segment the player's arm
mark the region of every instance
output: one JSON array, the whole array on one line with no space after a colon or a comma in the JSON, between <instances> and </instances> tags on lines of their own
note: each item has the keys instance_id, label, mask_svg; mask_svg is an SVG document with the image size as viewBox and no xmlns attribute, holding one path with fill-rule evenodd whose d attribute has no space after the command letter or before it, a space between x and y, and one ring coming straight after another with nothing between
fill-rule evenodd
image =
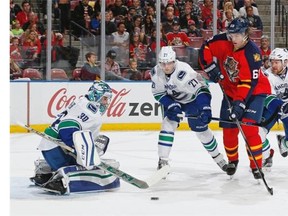
<instances>
[{"instance_id":1,"label":"player's arm","mask_svg":"<svg viewBox=\"0 0 288 216\"><path fill-rule=\"evenodd\" d=\"M255 89L258 83L261 71L260 72L261 62L261 54L254 50L246 49L243 57L241 60L241 66L239 69L239 83L237 86L237 92L234 98L234 100L238 100L246 102L248 101Z\"/></svg>"}]
</instances>

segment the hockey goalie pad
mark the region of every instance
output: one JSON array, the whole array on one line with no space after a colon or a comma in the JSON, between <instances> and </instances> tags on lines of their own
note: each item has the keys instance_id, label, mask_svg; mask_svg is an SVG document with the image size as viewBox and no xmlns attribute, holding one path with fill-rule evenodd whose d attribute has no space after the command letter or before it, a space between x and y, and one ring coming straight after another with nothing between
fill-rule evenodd
<instances>
[{"instance_id":1,"label":"hockey goalie pad","mask_svg":"<svg viewBox=\"0 0 288 216\"><path fill-rule=\"evenodd\" d=\"M95 166L99 165L101 163L99 155L94 144L94 143L91 131L77 131L73 133L73 140L76 153L77 154L76 161L78 164L84 167L88 170L90 170Z\"/></svg>"},{"instance_id":2,"label":"hockey goalie pad","mask_svg":"<svg viewBox=\"0 0 288 216\"><path fill-rule=\"evenodd\" d=\"M120 182L119 178L100 169L95 167L91 170L84 170L82 167L73 165L71 166L63 167L57 170L53 177L47 184L42 186L43 190L62 195L67 194L81 192L96 192L109 191L114 190L120 187ZM107 163L115 168L119 168L119 162L115 160L111 159L102 159Z\"/></svg>"}]
</instances>

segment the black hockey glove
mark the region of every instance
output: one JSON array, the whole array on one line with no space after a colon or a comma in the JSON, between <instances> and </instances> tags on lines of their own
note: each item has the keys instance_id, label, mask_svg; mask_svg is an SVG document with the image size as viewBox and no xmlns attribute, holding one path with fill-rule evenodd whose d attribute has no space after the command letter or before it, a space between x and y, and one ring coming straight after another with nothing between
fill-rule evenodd
<instances>
[{"instance_id":1,"label":"black hockey glove","mask_svg":"<svg viewBox=\"0 0 288 216\"><path fill-rule=\"evenodd\" d=\"M204 124L209 124L211 121L212 115L211 111L211 107L210 106L207 106L203 107L200 113L200 116L199 117Z\"/></svg>"},{"instance_id":2,"label":"black hockey glove","mask_svg":"<svg viewBox=\"0 0 288 216\"><path fill-rule=\"evenodd\" d=\"M181 106L180 104L175 102L168 106L166 113L167 118L172 121L175 121L179 123L180 121L180 117L176 116L179 114L182 114Z\"/></svg>"},{"instance_id":3,"label":"black hockey glove","mask_svg":"<svg viewBox=\"0 0 288 216\"><path fill-rule=\"evenodd\" d=\"M231 120L234 120L234 122L237 118L239 121L242 117L244 113L246 106L244 102L239 100L237 100L232 102L232 108L230 116Z\"/></svg>"},{"instance_id":4,"label":"black hockey glove","mask_svg":"<svg viewBox=\"0 0 288 216\"><path fill-rule=\"evenodd\" d=\"M216 63L214 62L213 61L210 65L206 66L204 70L205 72L208 76L210 81L215 82L213 83L217 83L220 79L223 79L223 75L221 73L220 69Z\"/></svg>"}]
</instances>

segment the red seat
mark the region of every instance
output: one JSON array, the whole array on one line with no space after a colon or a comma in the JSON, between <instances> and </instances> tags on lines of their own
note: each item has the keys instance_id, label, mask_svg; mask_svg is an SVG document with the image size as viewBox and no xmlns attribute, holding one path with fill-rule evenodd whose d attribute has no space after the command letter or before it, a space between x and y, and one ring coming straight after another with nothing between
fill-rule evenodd
<instances>
[{"instance_id":1,"label":"red seat","mask_svg":"<svg viewBox=\"0 0 288 216\"><path fill-rule=\"evenodd\" d=\"M66 73L63 69L62 69L55 68L51 70L51 80L67 80L69 79Z\"/></svg>"},{"instance_id":2,"label":"red seat","mask_svg":"<svg viewBox=\"0 0 288 216\"><path fill-rule=\"evenodd\" d=\"M186 47L183 45L179 45L177 46L172 46L174 51L176 52L176 56L179 58L180 56L180 58L186 56L187 56L187 54Z\"/></svg>"},{"instance_id":3,"label":"red seat","mask_svg":"<svg viewBox=\"0 0 288 216\"><path fill-rule=\"evenodd\" d=\"M23 74L23 78L28 78L32 80L42 80L43 78L41 72L39 70L32 68L26 68L25 70L24 68Z\"/></svg>"},{"instance_id":4,"label":"red seat","mask_svg":"<svg viewBox=\"0 0 288 216\"><path fill-rule=\"evenodd\" d=\"M190 46L194 48L200 48L202 45L204 41L204 38L202 37L189 37L190 41Z\"/></svg>"},{"instance_id":5,"label":"red seat","mask_svg":"<svg viewBox=\"0 0 288 216\"><path fill-rule=\"evenodd\" d=\"M73 80L81 80L81 68L75 68L72 73L72 76Z\"/></svg>"}]
</instances>

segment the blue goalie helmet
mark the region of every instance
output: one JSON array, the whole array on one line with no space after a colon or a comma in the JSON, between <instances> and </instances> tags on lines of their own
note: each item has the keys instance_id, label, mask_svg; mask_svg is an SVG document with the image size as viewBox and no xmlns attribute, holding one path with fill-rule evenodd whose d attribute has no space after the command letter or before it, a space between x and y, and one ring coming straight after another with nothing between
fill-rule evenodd
<instances>
[{"instance_id":1,"label":"blue goalie helmet","mask_svg":"<svg viewBox=\"0 0 288 216\"><path fill-rule=\"evenodd\" d=\"M97 107L99 107L99 108L101 115L103 115L107 109L111 101L112 95L112 90L110 86L106 83L103 81L99 81L97 79L89 89L87 95L89 101L94 102L95 102Z\"/></svg>"},{"instance_id":2,"label":"blue goalie helmet","mask_svg":"<svg viewBox=\"0 0 288 216\"><path fill-rule=\"evenodd\" d=\"M230 34L237 33L245 33L247 30L249 26L248 20L246 18L238 17L234 19L233 19L231 23L229 24L227 28L227 32Z\"/></svg>"}]
</instances>

